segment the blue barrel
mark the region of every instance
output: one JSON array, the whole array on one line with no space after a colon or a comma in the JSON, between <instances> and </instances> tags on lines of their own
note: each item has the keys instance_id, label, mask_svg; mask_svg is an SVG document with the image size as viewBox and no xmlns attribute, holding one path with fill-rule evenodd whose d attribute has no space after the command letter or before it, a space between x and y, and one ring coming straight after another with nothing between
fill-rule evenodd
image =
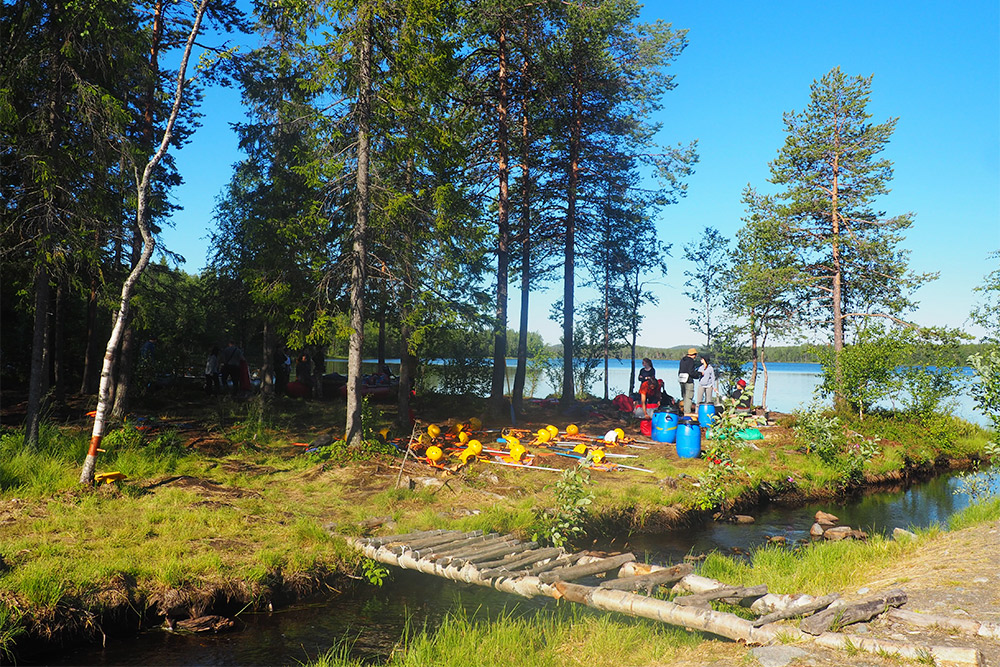
<instances>
[{"instance_id":1,"label":"blue barrel","mask_svg":"<svg viewBox=\"0 0 1000 667\"><path fill-rule=\"evenodd\" d=\"M710 427L715 415L715 406L712 404L707 404L703 403L698 406L698 421L701 426L705 428Z\"/></svg>"},{"instance_id":2,"label":"blue barrel","mask_svg":"<svg viewBox=\"0 0 1000 667\"><path fill-rule=\"evenodd\" d=\"M701 430L699 425L695 423L682 423L677 427L676 444L676 450L679 458L699 458L701 451L700 447L701 435Z\"/></svg>"},{"instance_id":3,"label":"blue barrel","mask_svg":"<svg viewBox=\"0 0 1000 667\"><path fill-rule=\"evenodd\" d=\"M674 413L664 412L654 412L652 422L652 439L656 442L671 443L675 441L677 430L678 415Z\"/></svg>"}]
</instances>

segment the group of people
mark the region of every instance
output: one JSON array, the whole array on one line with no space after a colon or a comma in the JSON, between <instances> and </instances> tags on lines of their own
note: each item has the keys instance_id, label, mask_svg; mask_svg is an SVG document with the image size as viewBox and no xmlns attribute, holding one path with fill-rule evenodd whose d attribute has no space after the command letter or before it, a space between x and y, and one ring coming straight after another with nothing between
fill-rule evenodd
<instances>
[{"instance_id":1,"label":"group of people","mask_svg":"<svg viewBox=\"0 0 1000 667\"><path fill-rule=\"evenodd\" d=\"M697 348L689 348L679 364L678 377L681 393L681 406L684 414L692 413L692 406L713 402L713 394L717 392L717 376L707 354L698 355ZM664 398L663 381L657 380L651 359L644 358L638 375L640 406L642 415L648 417L651 406L658 406ZM749 409L752 404L752 394L745 392L747 384L745 380L739 379L729 398L735 400L737 409Z\"/></svg>"},{"instance_id":2,"label":"group of people","mask_svg":"<svg viewBox=\"0 0 1000 667\"><path fill-rule=\"evenodd\" d=\"M221 350L216 346L211 349L208 355L204 372L205 378L205 390L207 394L213 395L232 384L231 394L235 398L240 391L249 391L250 387L249 368L242 349L231 339L225 348Z\"/></svg>"}]
</instances>

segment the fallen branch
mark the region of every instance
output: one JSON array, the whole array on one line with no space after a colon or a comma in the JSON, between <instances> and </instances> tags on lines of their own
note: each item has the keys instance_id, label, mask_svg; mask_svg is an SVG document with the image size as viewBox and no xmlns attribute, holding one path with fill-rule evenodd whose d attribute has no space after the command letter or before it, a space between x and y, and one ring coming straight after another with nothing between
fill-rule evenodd
<instances>
[{"instance_id":1,"label":"fallen branch","mask_svg":"<svg viewBox=\"0 0 1000 667\"><path fill-rule=\"evenodd\" d=\"M913 612L897 609L891 609L887 614L887 619L921 627L935 627L962 632L967 634L989 638L1000 639L1000 624L980 621Z\"/></svg>"},{"instance_id":2,"label":"fallen branch","mask_svg":"<svg viewBox=\"0 0 1000 667\"><path fill-rule=\"evenodd\" d=\"M898 607L907 601L906 592L896 589L888 592L885 596L858 603L841 606L827 610L803 620L799 626L802 631L814 635L819 635L827 631L832 627L841 627L855 623L869 620L874 617L885 612L891 607Z\"/></svg>"},{"instance_id":3,"label":"fallen branch","mask_svg":"<svg viewBox=\"0 0 1000 667\"><path fill-rule=\"evenodd\" d=\"M807 616L815 612L825 609L836 600L840 598L839 594L835 593L814 599L810 599L800 604L792 604L785 608L760 617L752 623L756 627L781 620L791 618L798 616Z\"/></svg>"}]
</instances>

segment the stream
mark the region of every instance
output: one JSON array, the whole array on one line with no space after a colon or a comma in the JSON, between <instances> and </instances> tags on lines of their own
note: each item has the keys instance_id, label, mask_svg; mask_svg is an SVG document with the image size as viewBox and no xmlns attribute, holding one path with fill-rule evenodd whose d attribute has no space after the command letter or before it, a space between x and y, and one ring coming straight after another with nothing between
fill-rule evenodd
<instances>
[{"instance_id":1,"label":"stream","mask_svg":"<svg viewBox=\"0 0 1000 667\"><path fill-rule=\"evenodd\" d=\"M446 614L463 609L469 616L494 619L504 614L531 614L554 606L556 601L546 598L526 600L481 587L466 585L392 568L392 577L381 589L361 584L316 603L298 605L272 613L242 613L237 618L238 631L216 635L186 635L157 630L146 631L134 637L110 639L106 648L85 647L37 657L30 664L65 665L226 665L299 664L318 657L334 646L349 643L353 657L375 661L388 655L409 627L414 632L435 627ZM793 507L771 503L746 513L755 516L755 523L742 525L709 521L654 535L636 535L596 541L596 547L633 550L640 560L663 564L679 562L685 555L715 551L743 553L766 542L770 536L784 536L789 544L806 539L817 509L838 515L842 524L872 532L891 534L894 527L921 528L946 523L950 516L971 504L959 474L948 474L902 489L869 493L835 503L827 502ZM981 471L974 477L989 485L994 493L1000 492L1000 478Z\"/></svg>"}]
</instances>

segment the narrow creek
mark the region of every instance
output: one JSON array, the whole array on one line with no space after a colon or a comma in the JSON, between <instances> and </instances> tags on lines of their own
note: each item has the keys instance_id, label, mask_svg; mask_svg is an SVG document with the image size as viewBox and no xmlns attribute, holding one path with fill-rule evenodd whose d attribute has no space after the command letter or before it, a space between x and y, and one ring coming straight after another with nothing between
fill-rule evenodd
<instances>
[{"instance_id":1,"label":"narrow creek","mask_svg":"<svg viewBox=\"0 0 1000 667\"><path fill-rule=\"evenodd\" d=\"M463 585L417 573L393 569L391 580L383 587L357 586L317 603L299 605L270 614L245 612L237 618L239 631L216 635L186 635L151 629L134 637L109 640L107 648L88 647L35 657L31 664L64 665L243 665L304 663L345 642L351 643L354 657L376 662L388 655L409 627L414 632L435 627L447 613L463 610L470 616L495 619L505 614L533 614L556 604L550 599L524 600L488 589ZM946 523L949 517L971 503L957 474L941 476L906 488L879 491L836 502L827 502L793 507L772 503L747 513L755 517L754 524L734 524L709 521L654 535L636 535L598 540L595 546L630 550L654 563L677 563L687 554L743 552L766 543L769 537L781 536L790 544L809 538L809 529L817 509L836 514L843 524L875 533L891 533L895 527L920 528ZM991 484L993 493L1000 492L997 478L980 472L975 478Z\"/></svg>"}]
</instances>

